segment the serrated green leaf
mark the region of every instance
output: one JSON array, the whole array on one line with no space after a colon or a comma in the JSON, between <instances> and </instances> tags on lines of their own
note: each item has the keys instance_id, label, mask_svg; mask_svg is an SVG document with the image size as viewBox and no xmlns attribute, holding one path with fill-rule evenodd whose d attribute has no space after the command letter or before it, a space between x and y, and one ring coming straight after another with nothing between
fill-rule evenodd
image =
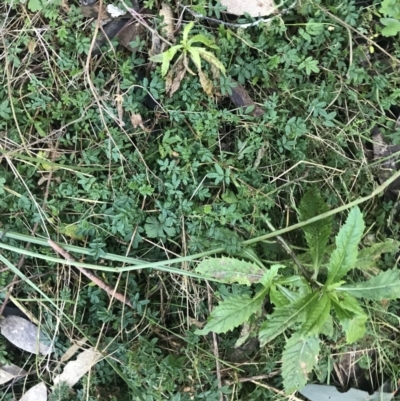
<instances>
[{"instance_id":1,"label":"serrated green leaf","mask_svg":"<svg viewBox=\"0 0 400 401\"><path fill-rule=\"evenodd\" d=\"M366 281L357 283L353 285L345 285L340 288L340 290L345 291L353 296L357 298L363 298L373 300L395 299L400 298L400 271L397 269L392 269L380 273L376 276Z\"/></svg>"},{"instance_id":2,"label":"serrated green leaf","mask_svg":"<svg viewBox=\"0 0 400 401\"><path fill-rule=\"evenodd\" d=\"M328 294L323 294L317 299L315 304L309 304L306 310L306 314L305 321L301 327L299 333L305 337L319 334L320 331L325 322L328 318L330 314L331 303L330 298Z\"/></svg>"},{"instance_id":3,"label":"serrated green leaf","mask_svg":"<svg viewBox=\"0 0 400 401\"><path fill-rule=\"evenodd\" d=\"M311 224L309 224L303 227L307 244L310 250L314 268L317 272L322 260L328 240L332 232L332 218L330 217ZM304 221L327 212L329 209L327 205L316 188L311 188L303 197L299 207L299 220Z\"/></svg>"},{"instance_id":4,"label":"serrated green leaf","mask_svg":"<svg viewBox=\"0 0 400 401\"><path fill-rule=\"evenodd\" d=\"M308 295L293 303L283 308L277 308L260 327L259 338L261 346L262 346L275 338L282 333L288 328L303 318L306 311L309 306L315 303L319 295L318 293L314 293Z\"/></svg>"},{"instance_id":5,"label":"serrated green leaf","mask_svg":"<svg viewBox=\"0 0 400 401\"><path fill-rule=\"evenodd\" d=\"M400 242L392 239L388 239L383 242L373 244L369 247L363 248L358 254L356 265L355 267L361 270L367 270L372 268L376 266L376 263L380 258L383 253L393 253L398 252L400 246Z\"/></svg>"},{"instance_id":6,"label":"serrated green leaf","mask_svg":"<svg viewBox=\"0 0 400 401\"><path fill-rule=\"evenodd\" d=\"M333 323L333 319L331 315L328 315L328 316L323 325L320 329L320 334L322 334L330 338L332 337L334 332Z\"/></svg>"},{"instance_id":7,"label":"serrated green leaf","mask_svg":"<svg viewBox=\"0 0 400 401\"><path fill-rule=\"evenodd\" d=\"M345 292L340 292L336 295L338 295L338 299L340 303L341 307L354 314L363 315L365 314L363 309L355 297Z\"/></svg>"},{"instance_id":8,"label":"serrated green leaf","mask_svg":"<svg viewBox=\"0 0 400 401\"><path fill-rule=\"evenodd\" d=\"M340 230L336 238L336 248L331 256L327 267L328 273L328 277L326 283L328 285L338 281L350 270L355 267L355 264L357 260L358 251L358 247L365 227L361 211L358 207L354 207L350 212L345 223Z\"/></svg>"},{"instance_id":9,"label":"serrated green leaf","mask_svg":"<svg viewBox=\"0 0 400 401\"><path fill-rule=\"evenodd\" d=\"M266 290L263 290L251 299L248 295L240 296L233 296L223 301L216 307L212 311L206 325L203 329L195 331L197 335L206 335L211 331L217 333L225 333L230 330L231 330L245 322L254 314L260 311L266 294Z\"/></svg>"},{"instance_id":10,"label":"serrated green leaf","mask_svg":"<svg viewBox=\"0 0 400 401\"><path fill-rule=\"evenodd\" d=\"M290 304L290 302L286 296L282 294L282 292L278 290L276 286L275 285L270 288L270 294L269 294L271 302L275 305L276 308L281 308L286 306Z\"/></svg>"},{"instance_id":11,"label":"serrated green leaf","mask_svg":"<svg viewBox=\"0 0 400 401\"><path fill-rule=\"evenodd\" d=\"M382 35L387 36L385 37L393 36L397 35L400 31L400 21L394 18L381 18L380 21L385 27L381 30Z\"/></svg>"},{"instance_id":12,"label":"serrated green leaf","mask_svg":"<svg viewBox=\"0 0 400 401\"><path fill-rule=\"evenodd\" d=\"M226 257L222 257L220 258L211 258L203 259L196 268L195 271L198 273L215 278L229 284L236 283L242 284L250 286L251 284L260 282L266 271L255 264L234 258Z\"/></svg>"},{"instance_id":13,"label":"serrated green leaf","mask_svg":"<svg viewBox=\"0 0 400 401\"><path fill-rule=\"evenodd\" d=\"M262 263L253 249L249 248L245 248L234 254L235 257L240 257L251 261L255 263L260 267L264 268L264 267Z\"/></svg>"},{"instance_id":14,"label":"serrated green leaf","mask_svg":"<svg viewBox=\"0 0 400 401\"><path fill-rule=\"evenodd\" d=\"M308 375L317 363L320 347L320 340L316 337L312 337L302 338L298 336L294 336L288 340L282 355L282 374L285 391L288 394L292 393L302 388L306 385L308 379Z\"/></svg>"},{"instance_id":15,"label":"serrated green leaf","mask_svg":"<svg viewBox=\"0 0 400 401\"><path fill-rule=\"evenodd\" d=\"M282 265L276 264L278 265L273 265L268 269L265 271L261 279L260 278L260 283L265 287L263 288L269 289L271 286L275 277L276 277L279 269L285 267Z\"/></svg>"},{"instance_id":16,"label":"serrated green leaf","mask_svg":"<svg viewBox=\"0 0 400 401\"><path fill-rule=\"evenodd\" d=\"M343 320L340 322L342 327L346 334L346 340L348 344L351 344L363 337L365 335L366 329L365 324L367 320L367 315L357 315L352 318Z\"/></svg>"},{"instance_id":17,"label":"serrated green leaf","mask_svg":"<svg viewBox=\"0 0 400 401\"><path fill-rule=\"evenodd\" d=\"M339 300L335 297L331 297L332 305L346 335L346 340L350 344L363 337L366 330L365 323L367 320L367 316L355 298L345 293L339 293Z\"/></svg>"}]
</instances>

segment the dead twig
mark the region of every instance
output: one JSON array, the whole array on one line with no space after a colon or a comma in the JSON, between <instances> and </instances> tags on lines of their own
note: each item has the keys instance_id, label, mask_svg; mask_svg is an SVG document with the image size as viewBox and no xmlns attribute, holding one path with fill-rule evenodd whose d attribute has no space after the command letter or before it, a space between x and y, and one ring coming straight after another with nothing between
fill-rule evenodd
<instances>
[{"instance_id":1,"label":"dead twig","mask_svg":"<svg viewBox=\"0 0 400 401\"><path fill-rule=\"evenodd\" d=\"M292 259L305 278L311 283L313 283L313 281L310 274L298 260L296 256L293 251L285 240L279 235L276 236L276 237L278 241L281 245L282 247ZM276 230L268 220L266 220L266 224L273 233Z\"/></svg>"},{"instance_id":2,"label":"dead twig","mask_svg":"<svg viewBox=\"0 0 400 401\"><path fill-rule=\"evenodd\" d=\"M88 270L82 267L76 266L76 267L80 272L91 280L102 289L108 293L111 297L115 298L121 302L133 308L131 302L122 294L116 291L116 289L106 284L94 274ZM53 241L50 238L48 241L49 245L53 248L53 250L62 256L69 261L76 261L76 259L74 258L66 251Z\"/></svg>"}]
</instances>

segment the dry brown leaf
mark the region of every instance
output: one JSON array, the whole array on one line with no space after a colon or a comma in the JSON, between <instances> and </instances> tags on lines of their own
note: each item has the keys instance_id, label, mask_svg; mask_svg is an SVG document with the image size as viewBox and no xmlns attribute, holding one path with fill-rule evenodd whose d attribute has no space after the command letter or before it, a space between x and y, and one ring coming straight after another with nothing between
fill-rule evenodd
<instances>
[{"instance_id":1,"label":"dry brown leaf","mask_svg":"<svg viewBox=\"0 0 400 401\"><path fill-rule=\"evenodd\" d=\"M123 120L123 106L122 106L124 99L122 95L121 94L117 94L116 96L115 94L115 103L116 101L118 115L119 123L122 127L126 125L125 124ZM118 87L118 92L119 90L119 85Z\"/></svg>"},{"instance_id":2,"label":"dry brown leaf","mask_svg":"<svg viewBox=\"0 0 400 401\"><path fill-rule=\"evenodd\" d=\"M248 13L252 17L258 17L267 16L278 12L273 0L248 0L244 1L236 0L221 0L221 5L227 7L226 12L232 14L240 16Z\"/></svg>"},{"instance_id":3,"label":"dry brown leaf","mask_svg":"<svg viewBox=\"0 0 400 401\"><path fill-rule=\"evenodd\" d=\"M62 8L64 12L69 13L70 11L71 10L67 0L62 0L61 4L61 8Z\"/></svg>"},{"instance_id":4,"label":"dry brown leaf","mask_svg":"<svg viewBox=\"0 0 400 401\"><path fill-rule=\"evenodd\" d=\"M15 378L24 377L27 373L25 370L13 364L6 364L8 365L4 365L0 366L0 384L3 384Z\"/></svg>"},{"instance_id":5,"label":"dry brown leaf","mask_svg":"<svg viewBox=\"0 0 400 401\"><path fill-rule=\"evenodd\" d=\"M152 131L145 127L142 118L140 114L132 114L131 117L131 122L134 128L140 127L141 128L146 132L149 132Z\"/></svg>"},{"instance_id":6,"label":"dry brown leaf","mask_svg":"<svg viewBox=\"0 0 400 401\"><path fill-rule=\"evenodd\" d=\"M73 387L100 359L102 357L101 353L97 351L93 348L89 348L78 355L77 360L68 362L65 367L62 374L58 375L54 378L54 386L60 383L64 383L70 387Z\"/></svg>"},{"instance_id":7,"label":"dry brown leaf","mask_svg":"<svg viewBox=\"0 0 400 401\"><path fill-rule=\"evenodd\" d=\"M31 55L32 54L35 52L36 45L36 41L32 40L31 39L28 43L28 51Z\"/></svg>"},{"instance_id":8,"label":"dry brown leaf","mask_svg":"<svg viewBox=\"0 0 400 401\"><path fill-rule=\"evenodd\" d=\"M179 88L186 71L183 61L182 57L181 59L180 59L176 62L167 75L166 82L166 93L171 97Z\"/></svg>"},{"instance_id":9,"label":"dry brown leaf","mask_svg":"<svg viewBox=\"0 0 400 401\"><path fill-rule=\"evenodd\" d=\"M60 360L60 361L64 363L68 361L82 346L83 345L87 342L87 338L83 337L82 339L78 341L74 344L70 346L70 347L63 355Z\"/></svg>"},{"instance_id":10,"label":"dry brown leaf","mask_svg":"<svg viewBox=\"0 0 400 401\"><path fill-rule=\"evenodd\" d=\"M1 334L10 342L17 347L34 354L39 354L46 355L51 352L51 348L40 340L45 337L36 326L27 320L18 316L8 316L0 323Z\"/></svg>"},{"instance_id":11,"label":"dry brown leaf","mask_svg":"<svg viewBox=\"0 0 400 401\"><path fill-rule=\"evenodd\" d=\"M238 107L242 107L253 106L255 107L253 111L252 110L251 115L256 116L260 116L264 114L264 111L258 106L255 103L251 98L247 91L243 86L236 82L237 86L233 88L232 89L232 94L230 95L229 96L233 103Z\"/></svg>"},{"instance_id":12,"label":"dry brown leaf","mask_svg":"<svg viewBox=\"0 0 400 401\"><path fill-rule=\"evenodd\" d=\"M200 82L204 91L205 91L208 96L212 97L213 95L213 84L211 80L207 77L207 75L200 70L198 70L198 74L200 79Z\"/></svg>"},{"instance_id":13,"label":"dry brown leaf","mask_svg":"<svg viewBox=\"0 0 400 401\"><path fill-rule=\"evenodd\" d=\"M98 18L99 12L100 14L100 20L104 20L110 18L108 14L105 6L103 6L100 10L100 3L96 3L96 4L90 6L86 5L87 6L83 5L79 8L81 9L81 13L87 18Z\"/></svg>"},{"instance_id":14,"label":"dry brown leaf","mask_svg":"<svg viewBox=\"0 0 400 401\"><path fill-rule=\"evenodd\" d=\"M141 24L132 22L127 24L120 30L116 36L119 40L119 44L123 46L132 52L136 51L138 47L132 48L131 43L135 41L137 37L139 37L145 34L145 29Z\"/></svg>"},{"instance_id":15,"label":"dry brown leaf","mask_svg":"<svg viewBox=\"0 0 400 401\"><path fill-rule=\"evenodd\" d=\"M171 6L164 2L162 2L161 10L160 10L159 14L164 17L164 22L165 26L163 27L161 31L162 35L166 37L168 40L173 41L174 37L174 15Z\"/></svg>"},{"instance_id":16,"label":"dry brown leaf","mask_svg":"<svg viewBox=\"0 0 400 401\"><path fill-rule=\"evenodd\" d=\"M46 401L47 399L47 390L46 385L42 382L38 384L29 389L20 399L19 401Z\"/></svg>"}]
</instances>

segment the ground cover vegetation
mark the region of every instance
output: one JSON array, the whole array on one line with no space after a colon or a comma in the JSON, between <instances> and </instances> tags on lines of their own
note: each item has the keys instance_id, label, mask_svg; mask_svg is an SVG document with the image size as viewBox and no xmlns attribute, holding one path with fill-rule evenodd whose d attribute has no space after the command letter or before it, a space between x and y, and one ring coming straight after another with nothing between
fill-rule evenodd
<instances>
[{"instance_id":1,"label":"ground cover vegetation","mask_svg":"<svg viewBox=\"0 0 400 401\"><path fill-rule=\"evenodd\" d=\"M396 163L384 164L376 158L376 131L398 152L400 4L398 0L284 2L262 22L248 15L233 16L218 2L133 1L129 21L137 30L124 45L97 24L102 18L89 14L77 1L7 0L0 3L1 64L0 115L0 293L3 315L21 312L37 324L53 345L51 353L41 356L25 351L0 335L0 367L12 363L30 373L0 385L1 400L11 401L39 382L46 383L51 400L283 400L309 382L362 386L347 361L356 355L358 371L364 372L364 389L375 390L385 379L394 382L400 377L399 342L400 275L397 264L399 230ZM53 386L54 378L67 362L62 358L72 345L100 350L101 358L77 384ZM127 2L117 1L111 4L126 11ZM346 365L345 379L337 372Z\"/></svg>"}]
</instances>

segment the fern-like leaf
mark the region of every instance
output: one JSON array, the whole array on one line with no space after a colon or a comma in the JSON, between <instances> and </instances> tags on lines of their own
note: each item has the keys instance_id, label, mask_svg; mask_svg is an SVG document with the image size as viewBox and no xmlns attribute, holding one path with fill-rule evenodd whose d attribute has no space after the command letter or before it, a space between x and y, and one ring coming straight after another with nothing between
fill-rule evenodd
<instances>
[{"instance_id":1,"label":"fern-like leaf","mask_svg":"<svg viewBox=\"0 0 400 401\"><path fill-rule=\"evenodd\" d=\"M327 267L328 271L328 277L326 283L326 285L338 282L348 271L355 267L358 253L358 247L365 227L361 211L358 207L354 207L350 212L345 223L340 230L336 238L336 248L331 256Z\"/></svg>"},{"instance_id":2,"label":"fern-like leaf","mask_svg":"<svg viewBox=\"0 0 400 401\"><path fill-rule=\"evenodd\" d=\"M314 278L317 276L319 267L321 264L328 240L332 232L332 217L329 217L307 225L303 227L307 244L309 248L313 263L315 273ZM316 188L311 188L303 197L299 207L299 220L304 221L327 212L329 209L327 205Z\"/></svg>"},{"instance_id":3,"label":"fern-like leaf","mask_svg":"<svg viewBox=\"0 0 400 401\"><path fill-rule=\"evenodd\" d=\"M282 355L282 372L284 388L286 393L289 394L304 387L307 384L308 374L312 371L318 360L320 345L320 341L316 336L303 338L299 336L295 335L287 341L285 348Z\"/></svg>"}]
</instances>

